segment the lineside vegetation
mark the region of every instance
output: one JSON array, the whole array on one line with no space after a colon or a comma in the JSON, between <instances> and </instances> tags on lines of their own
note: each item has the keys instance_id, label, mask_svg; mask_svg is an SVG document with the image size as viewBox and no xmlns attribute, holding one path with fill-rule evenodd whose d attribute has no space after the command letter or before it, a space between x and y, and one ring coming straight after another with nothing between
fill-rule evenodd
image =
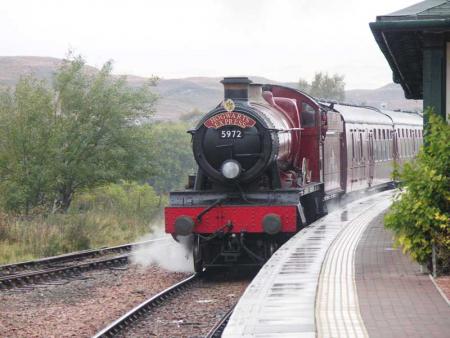
<instances>
[{"instance_id":1,"label":"lineside vegetation","mask_svg":"<svg viewBox=\"0 0 450 338\"><path fill-rule=\"evenodd\" d=\"M156 79L139 88L127 86L126 78L112 75L112 63L108 62L98 71L88 70L82 57L70 55L55 75L52 83L38 80L31 76L22 77L15 87L0 91L0 263L15 261L83 249L132 241L150 231L150 223L154 222L166 200L167 191L184 186L188 172L194 171L194 162L190 153L190 137L185 131L190 127L185 123L150 123L157 99L151 88L156 85Z\"/></svg>"},{"instance_id":2,"label":"lineside vegetation","mask_svg":"<svg viewBox=\"0 0 450 338\"><path fill-rule=\"evenodd\" d=\"M450 273L450 130L450 126L438 115L429 110L425 113L429 118L429 126L425 134L425 141L426 147L422 148L416 160L410 163L406 163L400 171L399 176L403 193L398 195L385 219L385 226L393 231L396 237L396 244L401 246L404 252L407 252L420 263L430 265L433 244L437 252L437 264L441 273Z\"/></svg>"}]
</instances>

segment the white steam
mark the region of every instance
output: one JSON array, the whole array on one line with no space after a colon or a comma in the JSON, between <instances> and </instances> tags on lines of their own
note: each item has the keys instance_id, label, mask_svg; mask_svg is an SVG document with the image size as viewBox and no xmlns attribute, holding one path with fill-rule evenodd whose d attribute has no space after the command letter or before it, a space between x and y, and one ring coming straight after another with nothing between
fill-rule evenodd
<instances>
[{"instance_id":1,"label":"white steam","mask_svg":"<svg viewBox=\"0 0 450 338\"><path fill-rule=\"evenodd\" d=\"M173 272L193 272L192 249L192 239L189 237L181 237L180 242L176 242L170 235L164 233L162 229L158 228L154 232L139 239L138 241L146 241L164 238L164 240L158 240L134 247L131 254L131 262L143 266L156 265L166 270Z\"/></svg>"}]
</instances>

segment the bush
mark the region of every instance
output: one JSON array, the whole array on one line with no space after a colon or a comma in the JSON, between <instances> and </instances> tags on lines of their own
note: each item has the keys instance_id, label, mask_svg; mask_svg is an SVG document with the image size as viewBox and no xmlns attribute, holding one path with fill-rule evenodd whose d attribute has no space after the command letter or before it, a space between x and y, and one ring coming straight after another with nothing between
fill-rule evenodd
<instances>
[{"instance_id":1,"label":"bush","mask_svg":"<svg viewBox=\"0 0 450 338\"><path fill-rule=\"evenodd\" d=\"M161 200L152 187L146 184L141 185L136 182L123 182L119 184L111 184L93 189L83 191L75 195L73 203L67 213L58 213L46 215L42 213L26 216L0 214L0 264L54 255L91 248L116 245L135 241L140 237L152 231L151 222L158 218L161 210L159 204L165 204L165 200Z\"/></svg>"},{"instance_id":2,"label":"bush","mask_svg":"<svg viewBox=\"0 0 450 338\"><path fill-rule=\"evenodd\" d=\"M158 193L163 194L173 190L183 188L188 182L188 175L196 173L196 163L192 154L191 141L191 137L187 132L190 126L186 123L170 123L165 122L152 125L147 131L151 138L154 149L153 164L157 175L153 175L148 181L155 189Z\"/></svg>"},{"instance_id":3,"label":"bush","mask_svg":"<svg viewBox=\"0 0 450 338\"><path fill-rule=\"evenodd\" d=\"M139 219L148 221L153 217L161 202L159 197L151 186L147 184L139 184L136 182L124 182L117 184L111 184L82 192L75 196L73 203L68 213L73 213L84 212L92 210L99 212L112 212L118 215L138 217Z\"/></svg>"},{"instance_id":4,"label":"bush","mask_svg":"<svg viewBox=\"0 0 450 338\"><path fill-rule=\"evenodd\" d=\"M430 264L433 243L438 248L438 264L443 271L448 269L448 260L450 249L450 227L449 223L450 217L449 211L450 197L449 186L450 180L449 176L450 162L450 127L443 119L432 112L428 110L429 120L429 126L425 136L426 148L422 148L416 160L410 163L406 163L400 172L401 187L405 188L403 192L396 197L392 206L385 218L385 226L395 232L396 244L401 246L404 252L407 252L420 263Z\"/></svg>"}]
</instances>

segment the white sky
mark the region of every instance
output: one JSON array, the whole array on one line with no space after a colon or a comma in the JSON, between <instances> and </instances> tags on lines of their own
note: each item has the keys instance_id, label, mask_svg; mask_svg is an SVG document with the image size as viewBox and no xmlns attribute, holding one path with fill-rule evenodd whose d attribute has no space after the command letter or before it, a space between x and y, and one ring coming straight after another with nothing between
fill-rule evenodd
<instances>
[{"instance_id":1,"label":"white sky","mask_svg":"<svg viewBox=\"0 0 450 338\"><path fill-rule=\"evenodd\" d=\"M310 81L316 71L337 72L346 76L347 89L358 88L376 88L392 81L392 73L376 43L368 25L378 15L386 14L414 4L420 0L216 0L76 0L43 0L35 1L2 0L0 4L0 55L28 55L64 57L69 49L83 55L89 64L99 66L108 59L115 60L115 72L145 76L155 75L165 78L204 76L258 75L281 81L296 81L301 77Z\"/></svg>"}]
</instances>

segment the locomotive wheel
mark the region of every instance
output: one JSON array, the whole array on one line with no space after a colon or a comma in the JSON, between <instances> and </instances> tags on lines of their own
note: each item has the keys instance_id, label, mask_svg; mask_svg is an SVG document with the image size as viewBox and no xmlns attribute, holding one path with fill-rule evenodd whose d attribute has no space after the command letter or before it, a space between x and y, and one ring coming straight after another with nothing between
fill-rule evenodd
<instances>
[{"instance_id":1,"label":"locomotive wheel","mask_svg":"<svg viewBox=\"0 0 450 338\"><path fill-rule=\"evenodd\" d=\"M202 272L203 268L203 260L201 247L200 242L200 237L196 235L194 235L193 255L194 271L197 273Z\"/></svg>"}]
</instances>

